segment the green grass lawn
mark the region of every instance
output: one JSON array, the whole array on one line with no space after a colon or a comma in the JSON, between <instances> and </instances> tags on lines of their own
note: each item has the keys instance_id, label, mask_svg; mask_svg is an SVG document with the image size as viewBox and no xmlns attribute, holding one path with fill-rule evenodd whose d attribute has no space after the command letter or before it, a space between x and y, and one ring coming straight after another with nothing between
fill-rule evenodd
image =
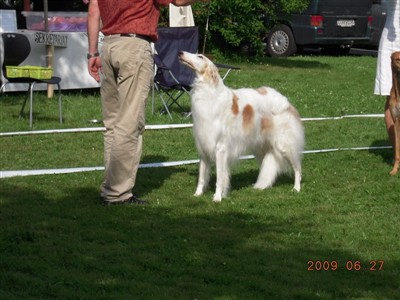
<instances>
[{"instance_id":1,"label":"green grass lawn","mask_svg":"<svg viewBox=\"0 0 400 300\"><path fill-rule=\"evenodd\" d=\"M56 175L29 176L0 179L0 299L398 299L400 294L400 176L390 177L392 149L338 151L304 155L302 192L292 193L293 177L279 177L273 188L263 191L251 189L257 177L257 166L254 160L242 160L232 171L232 193L218 205L211 202L216 177L212 177L212 187L203 197L194 197L198 168L197 164L175 167L139 169L136 191L152 205L144 207L133 206L105 207L100 205L98 189L103 175L101 171ZM299 56L286 59L266 59L255 62L232 63L242 68L230 74L225 83L232 87L269 85L287 95L303 117L326 117L359 114L383 114L384 98L373 95L376 57L359 57ZM0 170L23 170L102 166L102 132L0 137ZM341 120L311 121L304 122L306 133L306 150L359 147L388 146L383 118L350 118ZM47 99L42 91L36 94L34 113L34 130L92 127L102 126L87 121L102 118L99 96L95 91L63 91L64 125L58 125L56 99ZM149 130L145 133L142 163L188 160L198 158L190 128L167 130ZM29 131L29 118L17 118L24 93L9 93L0 96L0 132ZM147 116L147 124L191 123L174 110L172 122L167 115L159 115L160 101L156 100L156 113L152 115L150 98Z\"/></svg>"}]
</instances>

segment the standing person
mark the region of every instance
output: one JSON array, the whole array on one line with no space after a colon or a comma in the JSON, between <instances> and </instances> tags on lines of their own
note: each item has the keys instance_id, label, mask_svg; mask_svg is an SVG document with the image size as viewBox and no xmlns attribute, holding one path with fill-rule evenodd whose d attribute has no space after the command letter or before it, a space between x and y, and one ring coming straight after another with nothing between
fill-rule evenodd
<instances>
[{"instance_id":1,"label":"standing person","mask_svg":"<svg viewBox=\"0 0 400 300\"><path fill-rule=\"evenodd\" d=\"M171 3L177 6L185 6L193 3L197 0L90 0L88 11L88 34L89 50L87 55L89 75L102 84L100 90L102 103L103 119L106 130L104 137L104 153L105 177L101 187L101 196L105 205L130 203L135 204L147 204L131 192L134 187L142 149L142 137L145 127L145 106L153 77L153 61L151 43L157 40L157 29L160 11L160 6L165 6ZM105 35L100 56L98 46L99 30Z\"/></svg>"},{"instance_id":2,"label":"standing person","mask_svg":"<svg viewBox=\"0 0 400 300\"><path fill-rule=\"evenodd\" d=\"M394 145L395 140L394 131L394 121L392 118L389 108L389 97L393 81L392 81L391 58L391 54L396 51L400 51L400 0L386 0L386 12L387 10L386 22L381 36L378 53L378 59L374 93L377 95L381 95L386 96L385 113L385 122L391 144Z\"/></svg>"}]
</instances>

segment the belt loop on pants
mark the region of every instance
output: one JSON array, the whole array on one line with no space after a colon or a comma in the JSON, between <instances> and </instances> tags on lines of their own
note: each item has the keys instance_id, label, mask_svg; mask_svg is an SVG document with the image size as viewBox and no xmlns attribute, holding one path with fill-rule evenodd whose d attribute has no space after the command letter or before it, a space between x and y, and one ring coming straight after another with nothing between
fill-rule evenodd
<instances>
[{"instance_id":1,"label":"belt loop on pants","mask_svg":"<svg viewBox=\"0 0 400 300\"><path fill-rule=\"evenodd\" d=\"M152 42L152 39L148 36L143 35L139 34L131 33L121 33L123 34L118 34L122 37L132 37L144 40L150 43Z\"/></svg>"}]
</instances>

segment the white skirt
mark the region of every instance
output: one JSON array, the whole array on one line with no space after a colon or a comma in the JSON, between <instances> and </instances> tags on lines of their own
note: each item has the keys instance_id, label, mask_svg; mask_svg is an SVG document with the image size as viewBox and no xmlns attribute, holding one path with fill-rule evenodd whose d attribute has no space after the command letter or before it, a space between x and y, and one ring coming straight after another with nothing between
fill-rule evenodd
<instances>
[{"instance_id":1,"label":"white skirt","mask_svg":"<svg viewBox=\"0 0 400 300\"><path fill-rule=\"evenodd\" d=\"M383 29L380 41L378 53L376 77L375 80L375 86L374 93L377 95L390 95L390 91L392 86L391 55L394 51L400 51L400 0L387 0L387 17L384 29Z\"/></svg>"}]
</instances>

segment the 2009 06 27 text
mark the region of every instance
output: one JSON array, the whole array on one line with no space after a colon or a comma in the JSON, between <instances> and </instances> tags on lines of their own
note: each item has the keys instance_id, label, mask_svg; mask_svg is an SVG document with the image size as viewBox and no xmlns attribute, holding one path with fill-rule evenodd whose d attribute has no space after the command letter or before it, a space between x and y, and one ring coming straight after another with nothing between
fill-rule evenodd
<instances>
[{"instance_id":1,"label":"2009 06 27 text","mask_svg":"<svg viewBox=\"0 0 400 300\"><path fill-rule=\"evenodd\" d=\"M367 263L364 263L358 260L348 260L344 263L341 263L335 260L309 260L307 263L307 271L335 271L339 270L354 271L382 271L384 264L384 260L371 260Z\"/></svg>"}]
</instances>

